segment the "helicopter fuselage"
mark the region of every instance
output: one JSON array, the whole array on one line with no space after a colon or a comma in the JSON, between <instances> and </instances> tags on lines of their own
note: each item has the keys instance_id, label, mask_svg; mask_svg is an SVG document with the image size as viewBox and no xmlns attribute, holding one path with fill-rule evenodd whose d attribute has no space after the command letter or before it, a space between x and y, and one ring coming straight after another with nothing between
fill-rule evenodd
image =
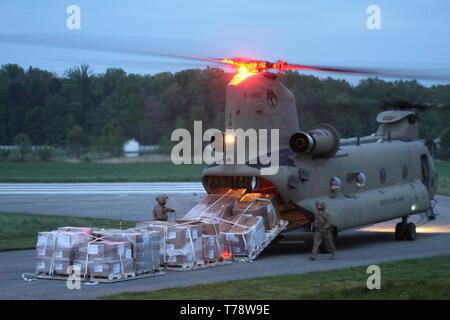
<instances>
[{"instance_id":1,"label":"helicopter fuselage","mask_svg":"<svg viewBox=\"0 0 450 320\"><path fill-rule=\"evenodd\" d=\"M295 206L295 210L285 214L281 213L281 217L289 221L288 229L302 228L308 230L314 218L316 200L324 200L337 231L363 226L428 211L437 188L437 175L432 158L426 146L417 137L417 124L414 113L392 111L377 118L380 128L377 133L367 137L337 140L339 147L332 152L314 155L314 149L319 150L319 146L313 146L304 153L296 152L289 147L289 135L299 131L295 99L288 89L276 78L262 74L257 74L228 86L225 128L269 128L280 128L279 170L276 175L261 176L259 164L225 164L213 165L204 170L202 178L206 191L210 192L217 187L245 188L250 191L277 193L281 203L289 203ZM301 224L296 223L302 214L305 218Z\"/></svg>"}]
</instances>

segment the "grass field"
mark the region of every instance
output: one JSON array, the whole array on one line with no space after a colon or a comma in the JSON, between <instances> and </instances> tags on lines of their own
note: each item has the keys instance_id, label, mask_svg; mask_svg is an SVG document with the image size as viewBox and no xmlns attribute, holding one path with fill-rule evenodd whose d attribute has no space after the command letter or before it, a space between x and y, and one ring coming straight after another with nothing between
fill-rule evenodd
<instances>
[{"instance_id":1,"label":"grass field","mask_svg":"<svg viewBox=\"0 0 450 320\"><path fill-rule=\"evenodd\" d=\"M152 292L132 293L125 293L104 297L104 299L231 299L235 300L246 299L450 299L450 255L430 258L409 260L380 264L381 272L381 290L369 290L366 286L366 282L369 275L366 271L366 267L359 267L321 272L314 272L298 275L287 275L252 279L161 290Z\"/></svg>"},{"instance_id":2,"label":"grass field","mask_svg":"<svg viewBox=\"0 0 450 320\"><path fill-rule=\"evenodd\" d=\"M0 251L35 248L37 237L37 232L44 231L54 230L59 227L64 226L84 226L104 228L119 228L121 223L117 220L87 218L73 217L53 216L30 214L0 213ZM135 222L125 222L122 222L122 229L130 228L135 226Z\"/></svg>"},{"instance_id":3,"label":"grass field","mask_svg":"<svg viewBox=\"0 0 450 320\"><path fill-rule=\"evenodd\" d=\"M76 163L54 162L27 162L23 163L13 162L0 162L0 182L160 182L183 181L200 181L200 175L205 166L201 165L175 165L171 162L151 163L138 163L116 164L94 163Z\"/></svg>"},{"instance_id":4,"label":"grass field","mask_svg":"<svg viewBox=\"0 0 450 320\"><path fill-rule=\"evenodd\" d=\"M437 171L438 171L438 193L450 196L450 162L446 161L436 161L435 163Z\"/></svg>"}]
</instances>

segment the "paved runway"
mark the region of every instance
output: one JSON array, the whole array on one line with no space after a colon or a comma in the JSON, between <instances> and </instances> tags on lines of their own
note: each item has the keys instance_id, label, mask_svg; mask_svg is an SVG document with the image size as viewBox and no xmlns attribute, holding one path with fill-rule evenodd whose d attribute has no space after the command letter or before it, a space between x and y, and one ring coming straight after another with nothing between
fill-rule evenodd
<instances>
[{"instance_id":1,"label":"paved runway","mask_svg":"<svg viewBox=\"0 0 450 320\"><path fill-rule=\"evenodd\" d=\"M178 194L200 192L204 191L202 184L198 182L168 183L165 183L0 183L0 194L5 195L20 194L24 195L61 194L103 194L144 194L155 193Z\"/></svg>"},{"instance_id":2,"label":"paved runway","mask_svg":"<svg viewBox=\"0 0 450 320\"><path fill-rule=\"evenodd\" d=\"M415 242L394 242L392 233L395 221L380 224L358 231L343 232L336 241L338 252L337 259L333 261L325 260L323 256L319 261L311 262L307 259L310 247L304 244L295 243L269 246L254 263L235 263L222 267L186 272L168 272L163 276L111 284L101 284L94 286L82 286L81 290L68 290L64 281L39 280L32 282L21 281L20 275L25 272L32 272L34 268L34 250L0 252L0 299L89 299L104 295L128 291L149 291L164 288L273 275L303 273L311 271L327 270L352 266L373 264L395 260L450 254L450 197L438 196L436 210L438 215L435 221L418 228L419 235ZM17 189L14 193L0 194L0 211L45 213L50 214L63 214L140 220L149 219L150 209L154 203L154 191L144 194L80 194L29 194ZM169 201L181 216L205 194L191 191L173 195ZM174 184L171 189L183 184Z\"/></svg>"},{"instance_id":3,"label":"paved runway","mask_svg":"<svg viewBox=\"0 0 450 320\"><path fill-rule=\"evenodd\" d=\"M40 214L75 216L107 218L140 221L149 219L155 202L156 194L163 193L169 196L168 205L176 210L178 216L182 216L197 203L206 194L201 183L95 183L45 184L38 183L34 184L0 184L0 212L20 212Z\"/></svg>"}]
</instances>

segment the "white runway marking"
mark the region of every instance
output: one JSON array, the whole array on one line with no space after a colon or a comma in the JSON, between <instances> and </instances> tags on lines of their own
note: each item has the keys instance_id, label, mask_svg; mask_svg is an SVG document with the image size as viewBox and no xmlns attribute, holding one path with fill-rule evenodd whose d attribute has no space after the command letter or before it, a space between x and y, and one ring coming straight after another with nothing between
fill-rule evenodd
<instances>
[{"instance_id":1,"label":"white runway marking","mask_svg":"<svg viewBox=\"0 0 450 320\"><path fill-rule=\"evenodd\" d=\"M174 183L169 183L0 183L0 194L8 195L35 194L151 194L164 193L169 194L192 193L204 193L205 191L201 183L197 182L190 182Z\"/></svg>"}]
</instances>

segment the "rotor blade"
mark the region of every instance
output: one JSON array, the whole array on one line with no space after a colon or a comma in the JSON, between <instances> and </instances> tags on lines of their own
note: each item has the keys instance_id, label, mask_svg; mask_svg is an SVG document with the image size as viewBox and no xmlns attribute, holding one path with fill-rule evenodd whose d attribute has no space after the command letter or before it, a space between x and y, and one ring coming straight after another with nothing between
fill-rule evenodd
<instances>
[{"instance_id":1,"label":"rotor blade","mask_svg":"<svg viewBox=\"0 0 450 320\"><path fill-rule=\"evenodd\" d=\"M130 60L132 59L99 59L91 58L85 59L81 58L75 59L56 58L51 60L71 63L82 64L87 64L100 65L109 67L114 66L118 66L122 68L123 66L136 67L152 67L156 66L175 67L181 67L191 69L210 67L213 68L222 67L218 66L209 64L205 64L192 61L193 62L160 61Z\"/></svg>"},{"instance_id":2,"label":"rotor blade","mask_svg":"<svg viewBox=\"0 0 450 320\"><path fill-rule=\"evenodd\" d=\"M428 111L440 109L444 108L448 108L450 105L446 104L434 104L429 102L413 103L409 101L405 100L382 100L380 103L380 107L383 109L391 109L395 108L396 109L409 110L411 109L419 111Z\"/></svg>"},{"instance_id":3,"label":"rotor blade","mask_svg":"<svg viewBox=\"0 0 450 320\"><path fill-rule=\"evenodd\" d=\"M194 55L189 55L148 49L134 45L126 48L123 44L118 42L119 38L101 37L90 37L59 35L33 34L12 34L0 33L0 43L4 43L24 45L51 47L56 47L72 49L88 50L106 52L150 56L155 56L178 59L202 61L211 63L224 64L223 59L215 58L211 58Z\"/></svg>"},{"instance_id":4,"label":"rotor blade","mask_svg":"<svg viewBox=\"0 0 450 320\"><path fill-rule=\"evenodd\" d=\"M392 78L418 79L429 80L433 80L450 81L450 73L445 74L441 71L433 70L417 70L395 69L385 69L363 68L342 67L326 66L316 66L293 64L286 63L283 67L285 69L297 70L326 72L344 74L352 75L369 76Z\"/></svg>"}]
</instances>

